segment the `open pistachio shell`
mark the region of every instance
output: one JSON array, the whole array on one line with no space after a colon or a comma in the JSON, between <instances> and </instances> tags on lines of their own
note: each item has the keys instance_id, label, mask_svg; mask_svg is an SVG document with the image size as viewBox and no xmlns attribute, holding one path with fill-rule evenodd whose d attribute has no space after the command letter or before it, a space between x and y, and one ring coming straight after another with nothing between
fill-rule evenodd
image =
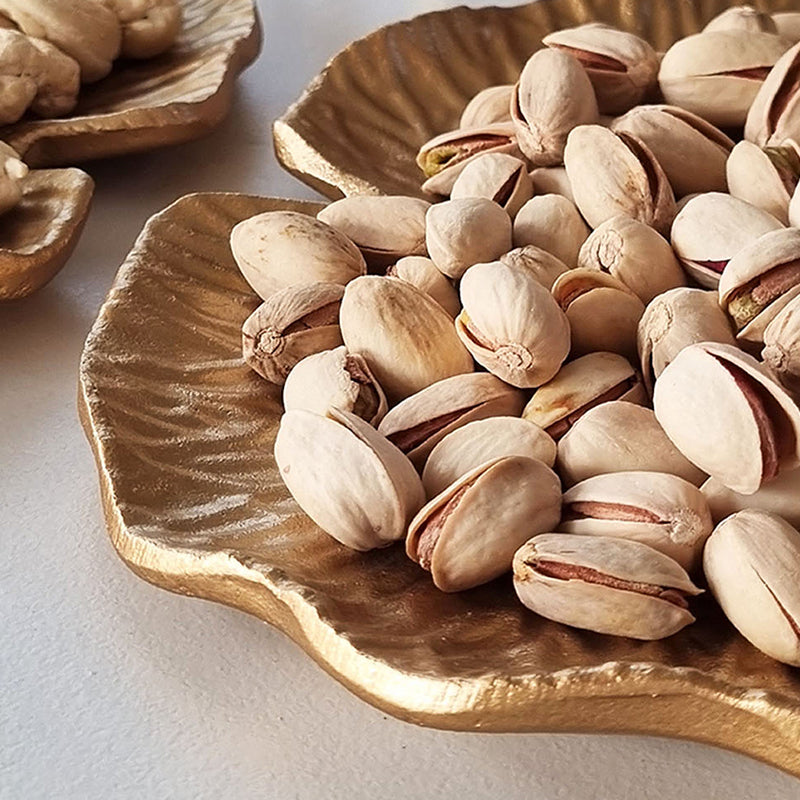
<instances>
[{"instance_id":1,"label":"open pistachio shell","mask_svg":"<svg viewBox=\"0 0 800 800\"><path fill-rule=\"evenodd\" d=\"M800 297L796 296L769 322L764 332L764 348L761 358L783 385L796 395L800 396Z\"/></svg>"},{"instance_id":2,"label":"open pistachio shell","mask_svg":"<svg viewBox=\"0 0 800 800\"><path fill-rule=\"evenodd\" d=\"M750 32L758 32L777 33L777 25L769 13L761 12L750 6L734 6L717 15L705 26L704 31L739 30Z\"/></svg>"},{"instance_id":3,"label":"open pistachio shell","mask_svg":"<svg viewBox=\"0 0 800 800\"><path fill-rule=\"evenodd\" d=\"M504 153L487 153L470 162L455 181L451 193L451 199L470 197L481 197L494 201L504 209L513 220L519 210L533 195L533 184L527 170L527 165L520 159Z\"/></svg>"},{"instance_id":4,"label":"open pistachio shell","mask_svg":"<svg viewBox=\"0 0 800 800\"><path fill-rule=\"evenodd\" d=\"M571 268L577 266L578 254L590 231L575 205L565 197L557 194L535 196L526 202L519 211L514 221L513 232L513 242L515 247L534 245L550 253Z\"/></svg>"},{"instance_id":5,"label":"open pistachio shell","mask_svg":"<svg viewBox=\"0 0 800 800\"><path fill-rule=\"evenodd\" d=\"M800 41L783 54L766 77L749 110L745 126L745 138L761 146L779 145L787 138L800 139L800 87L797 82L800 71Z\"/></svg>"},{"instance_id":6,"label":"open pistachio shell","mask_svg":"<svg viewBox=\"0 0 800 800\"><path fill-rule=\"evenodd\" d=\"M500 262L508 266L526 271L547 289L550 290L557 277L569 269L559 258L534 245L526 245L513 249L499 258Z\"/></svg>"},{"instance_id":7,"label":"open pistachio shell","mask_svg":"<svg viewBox=\"0 0 800 800\"><path fill-rule=\"evenodd\" d=\"M450 280L439 270L431 259L423 256L408 256L399 260L387 270L387 275L406 281L433 298L451 317L455 317L460 310L461 306L457 291Z\"/></svg>"},{"instance_id":8,"label":"open pistachio shell","mask_svg":"<svg viewBox=\"0 0 800 800\"><path fill-rule=\"evenodd\" d=\"M511 98L514 90L514 84L489 86L476 94L469 102L462 113L459 124L460 129L476 128L497 123L509 122L511 120L510 111Z\"/></svg>"},{"instance_id":9,"label":"open pistachio shell","mask_svg":"<svg viewBox=\"0 0 800 800\"><path fill-rule=\"evenodd\" d=\"M554 194L563 196L574 204L574 196L572 189L566 170L563 166L555 166L553 167L540 167L531 171L530 175L533 181L534 189L534 194L539 195Z\"/></svg>"}]
</instances>

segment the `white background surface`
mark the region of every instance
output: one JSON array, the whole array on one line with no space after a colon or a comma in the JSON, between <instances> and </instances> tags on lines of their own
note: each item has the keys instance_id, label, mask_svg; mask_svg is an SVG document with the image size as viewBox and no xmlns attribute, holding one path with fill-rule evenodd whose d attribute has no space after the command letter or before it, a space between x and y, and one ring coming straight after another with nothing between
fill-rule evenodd
<instances>
[{"instance_id":1,"label":"white background surface","mask_svg":"<svg viewBox=\"0 0 800 800\"><path fill-rule=\"evenodd\" d=\"M799 781L745 758L692 743L630 737L452 734L416 728L386 717L341 689L282 634L246 615L206 602L170 595L135 578L117 558L105 534L93 461L76 417L76 373L82 344L115 273L146 218L183 193L200 190L229 190L302 197L315 195L279 169L272 153L270 125L337 49L380 24L455 3L445 0L260 0L265 32L264 52L241 80L233 114L211 137L185 147L88 166L97 183L94 209L76 254L60 275L38 295L0 310L0 798L38 798L192 798L480 798L570 800L677 798L685 800L798 798Z\"/></svg>"}]
</instances>

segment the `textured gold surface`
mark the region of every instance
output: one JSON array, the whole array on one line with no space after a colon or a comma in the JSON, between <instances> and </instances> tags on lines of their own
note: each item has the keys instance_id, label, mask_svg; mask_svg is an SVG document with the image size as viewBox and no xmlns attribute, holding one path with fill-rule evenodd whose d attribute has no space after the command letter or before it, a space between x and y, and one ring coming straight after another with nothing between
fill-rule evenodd
<instances>
[{"instance_id":1,"label":"textured gold surface","mask_svg":"<svg viewBox=\"0 0 800 800\"><path fill-rule=\"evenodd\" d=\"M359 192L378 192L423 196L420 187L422 176L414 161L418 148L431 137L455 127L466 102L485 85L515 83L525 61L540 45L541 38L553 30L599 19L642 35L662 51L679 37L698 31L711 17L733 4L730 0L543 0L513 8L458 8L422 15L412 20L387 26L350 45L334 57L324 71L310 83L302 97L274 124L275 149L279 160L291 173L331 198ZM750 0L750 4L768 11L797 11L797 0Z\"/></svg>"},{"instance_id":2,"label":"textured gold surface","mask_svg":"<svg viewBox=\"0 0 800 800\"><path fill-rule=\"evenodd\" d=\"M31 170L23 181L23 198L15 208L0 217L0 301L22 298L37 290L51 279L64 265L74 249L88 215L94 185L90 176L78 169Z\"/></svg>"},{"instance_id":3,"label":"textured gold surface","mask_svg":"<svg viewBox=\"0 0 800 800\"><path fill-rule=\"evenodd\" d=\"M61 119L24 121L0 130L0 137L22 154L29 166L50 166L69 165L93 159L143 151L196 138L207 132L222 120L230 108L235 77L257 56L261 41L259 22L252 0L182 0L184 20L182 32L174 47L164 55L142 62L117 62L110 76L95 84L82 87L78 107L70 116Z\"/></svg>"},{"instance_id":4,"label":"textured gold surface","mask_svg":"<svg viewBox=\"0 0 800 800\"><path fill-rule=\"evenodd\" d=\"M428 575L406 558L401 545L367 555L346 550L315 527L290 498L278 474L271 452L280 414L279 393L245 367L240 354L240 326L259 302L239 275L228 249L228 231L242 218L271 209L318 210L314 204L207 193L183 198L150 221L120 271L86 345L80 371L80 411L97 459L106 516L112 540L123 560L144 579L176 592L215 600L245 610L283 629L325 669L361 697L392 714L425 725L458 730L639 732L692 739L737 749L800 775L800 673L762 656L732 629L708 595L692 603L699 622L661 643L643 643L577 631L536 617L516 601L509 577L458 596L435 591Z\"/></svg>"}]
</instances>

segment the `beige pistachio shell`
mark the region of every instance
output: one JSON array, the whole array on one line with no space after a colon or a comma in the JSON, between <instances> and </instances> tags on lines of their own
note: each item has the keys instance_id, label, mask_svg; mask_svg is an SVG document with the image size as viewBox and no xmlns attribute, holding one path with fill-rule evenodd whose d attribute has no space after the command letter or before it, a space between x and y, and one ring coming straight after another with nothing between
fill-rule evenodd
<instances>
[{"instance_id":1,"label":"beige pistachio shell","mask_svg":"<svg viewBox=\"0 0 800 800\"><path fill-rule=\"evenodd\" d=\"M775 13L771 15L778 34L789 41L794 42L800 41L800 12L794 11L789 12L783 12Z\"/></svg>"},{"instance_id":2,"label":"beige pistachio shell","mask_svg":"<svg viewBox=\"0 0 800 800\"><path fill-rule=\"evenodd\" d=\"M789 224L793 227L800 227L800 183L792 195L788 211Z\"/></svg>"},{"instance_id":3,"label":"beige pistachio shell","mask_svg":"<svg viewBox=\"0 0 800 800\"><path fill-rule=\"evenodd\" d=\"M794 666L800 666L800 533L781 517L757 510L744 510L728 518L717 527L707 543L704 555L704 569L710 588L729 620L750 643L770 657Z\"/></svg>"},{"instance_id":4,"label":"beige pistachio shell","mask_svg":"<svg viewBox=\"0 0 800 800\"><path fill-rule=\"evenodd\" d=\"M244 277L258 295L265 300L273 293L288 286L320 282L331 282L343 285L366 272L366 264L358 248L343 234L313 217L298 212L274 211L260 214L238 223L231 232L231 247L234 258Z\"/></svg>"},{"instance_id":5,"label":"beige pistachio shell","mask_svg":"<svg viewBox=\"0 0 800 800\"><path fill-rule=\"evenodd\" d=\"M286 411L305 410L324 415L332 407L358 416L375 427L387 412L388 408L384 393L363 357L357 353L348 353L344 345L328 350L308 356L299 362L287 376L283 391L283 403Z\"/></svg>"},{"instance_id":6,"label":"beige pistachio shell","mask_svg":"<svg viewBox=\"0 0 800 800\"><path fill-rule=\"evenodd\" d=\"M527 170L527 165L520 159L510 155L501 153L487 153L470 162L455 181L450 195L451 199L471 197L481 197L494 201L504 209L513 220L519 210L533 195L533 184Z\"/></svg>"},{"instance_id":7,"label":"beige pistachio shell","mask_svg":"<svg viewBox=\"0 0 800 800\"><path fill-rule=\"evenodd\" d=\"M390 545L404 536L409 522L424 503L424 491L418 475L406 457L366 422L354 415L332 408L325 417L305 410L292 410L283 415L275 444L275 457L281 477L298 505L324 531L348 547L363 551Z\"/></svg>"},{"instance_id":8,"label":"beige pistachio shell","mask_svg":"<svg viewBox=\"0 0 800 800\"><path fill-rule=\"evenodd\" d=\"M597 536L606 536L642 542L672 558L687 571L693 570L701 560L703 545L714 527L705 495L694 485L672 474L637 471L595 476L574 486L564 494L561 522L559 528L560 532Z\"/></svg>"},{"instance_id":9,"label":"beige pistachio shell","mask_svg":"<svg viewBox=\"0 0 800 800\"><path fill-rule=\"evenodd\" d=\"M777 33L777 25L769 13L761 12L751 6L735 6L727 9L715 17L705 26L704 31L737 30L749 32L758 32Z\"/></svg>"},{"instance_id":10,"label":"beige pistachio shell","mask_svg":"<svg viewBox=\"0 0 800 800\"><path fill-rule=\"evenodd\" d=\"M445 436L432 450L426 462L422 477L423 483L429 500L439 494L466 474L482 464L500 457L513 456L523 456L540 461L552 468L555 462L557 448L555 442L538 425L518 417L498 416L471 422Z\"/></svg>"},{"instance_id":11,"label":"beige pistachio shell","mask_svg":"<svg viewBox=\"0 0 800 800\"><path fill-rule=\"evenodd\" d=\"M703 343L684 348L656 381L654 395L655 416L670 439L686 458L730 489L743 494L752 494L783 470L795 468L800 462L800 409L755 359L730 345Z\"/></svg>"},{"instance_id":12,"label":"beige pistachio shell","mask_svg":"<svg viewBox=\"0 0 800 800\"><path fill-rule=\"evenodd\" d=\"M513 243L515 247L534 245L553 255L570 268L576 266L580 249L591 232L574 204L564 196L553 194L535 196L526 202L519 211L513 224Z\"/></svg>"},{"instance_id":13,"label":"beige pistachio shell","mask_svg":"<svg viewBox=\"0 0 800 800\"><path fill-rule=\"evenodd\" d=\"M175 42L180 32L182 23L182 13L179 0L104 0L114 10L122 25L122 39L121 56L125 58L138 59L150 59L167 51Z\"/></svg>"},{"instance_id":14,"label":"beige pistachio shell","mask_svg":"<svg viewBox=\"0 0 800 800\"><path fill-rule=\"evenodd\" d=\"M726 191L726 160L734 144L728 136L698 115L676 106L662 105L644 105L633 109L612 123L611 129L617 133L625 133L637 137L649 148L664 171L676 195L680 197L690 194L713 191Z\"/></svg>"},{"instance_id":15,"label":"beige pistachio shell","mask_svg":"<svg viewBox=\"0 0 800 800\"><path fill-rule=\"evenodd\" d=\"M511 102L511 115L521 150L534 166L554 166L562 163L567 136L575 126L597 122L599 114L595 93L588 75L578 60L567 53L547 48L533 54L523 68Z\"/></svg>"},{"instance_id":16,"label":"beige pistachio shell","mask_svg":"<svg viewBox=\"0 0 800 800\"><path fill-rule=\"evenodd\" d=\"M19 204L23 195L23 182L29 173L29 169L15 150L4 142L0 141L0 215L4 214Z\"/></svg>"},{"instance_id":17,"label":"beige pistachio shell","mask_svg":"<svg viewBox=\"0 0 800 800\"><path fill-rule=\"evenodd\" d=\"M349 351L362 354L386 394L391 405L444 378L473 371L474 367L471 357L456 335L452 319L432 298L412 285L397 279L364 275L349 284L345 291L340 310L340 326L343 340Z\"/></svg>"},{"instance_id":18,"label":"beige pistachio shell","mask_svg":"<svg viewBox=\"0 0 800 800\"><path fill-rule=\"evenodd\" d=\"M512 223L508 214L496 203L485 198L462 198L447 201L431 206L427 213L426 241L429 255L441 272L452 279L459 279L474 264L493 260L512 249Z\"/></svg>"},{"instance_id":19,"label":"beige pistachio shell","mask_svg":"<svg viewBox=\"0 0 800 800\"><path fill-rule=\"evenodd\" d=\"M557 470L568 487L596 475L629 471L648 471L674 474L698 486L706 479L706 474L687 459L669 439L649 408L622 401L615 401L602 404L590 410L580 418L560 441L557 462Z\"/></svg>"},{"instance_id":20,"label":"beige pistachio shell","mask_svg":"<svg viewBox=\"0 0 800 800\"><path fill-rule=\"evenodd\" d=\"M769 323L764 332L764 348L761 357L764 362L783 385L791 392L800 397L800 297L795 295Z\"/></svg>"},{"instance_id":21,"label":"beige pistachio shell","mask_svg":"<svg viewBox=\"0 0 800 800\"><path fill-rule=\"evenodd\" d=\"M461 307L458 293L450 280L439 270L431 259L423 256L408 256L399 260L387 271L387 275L406 281L430 296L453 318L459 313Z\"/></svg>"},{"instance_id":22,"label":"beige pistachio shell","mask_svg":"<svg viewBox=\"0 0 800 800\"><path fill-rule=\"evenodd\" d=\"M507 456L484 464L471 471L424 506L411 523L406 542L406 550L410 558L431 572L434 584L444 592L462 591L488 582L510 570L515 551L531 535L550 529L559 521L561 505L561 488L557 476L543 462L520 456Z\"/></svg>"},{"instance_id":23,"label":"beige pistachio shell","mask_svg":"<svg viewBox=\"0 0 800 800\"><path fill-rule=\"evenodd\" d=\"M449 434L473 421L498 416L519 416L524 402L523 394L492 375L485 373L471 373L444 379L409 397L394 407L384 418L379 427L379 431L408 456L414 465L421 470L432 449Z\"/></svg>"},{"instance_id":24,"label":"beige pistachio shell","mask_svg":"<svg viewBox=\"0 0 800 800\"><path fill-rule=\"evenodd\" d=\"M566 170L563 166L556 166L552 167L540 167L531 171L530 175L533 181L535 194L539 195L554 194L563 196L574 204L574 196L572 189Z\"/></svg>"},{"instance_id":25,"label":"beige pistachio shell","mask_svg":"<svg viewBox=\"0 0 800 800\"><path fill-rule=\"evenodd\" d=\"M800 66L800 41L783 54L766 77L750 107L745 126L745 138L761 146L779 145L787 138L800 140L800 94L797 77Z\"/></svg>"},{"instance_id":26,"label":"beige pistachio shell","mask_svg":"<svg viewBox=\"0 0 800 800\"><path fill-rule=\"evenodd\" d=\"M529 272L507 266L499 261L474 266L462 277L460 293L463 310L456 319L456 329L458 336L477 362L507 383L520 388L540 386L555 376L570 350L570 328L566 317L549 292Z\"/></svg>"},{"instance_id":27,"label":"beige pistachio shell","mask_svg":"<svg viewBox=\"0 0 800 800\"><path fill-rule=\"evenodd\" d=\"M578 209L592 228L596 228L604 222L621 214L637 219L664 234L668 232L676 211L674 195L664 172L647 146L640 139L625 133L617 134L601 125L586 125L574 129L569 136L564 154L564 161Z\"/></svg>"},{"instance_id":28,"label":"beige pistachio shell","mask_svg":"<svg viewBox=\"0 0 800 800\"><path fill-rule=\"evenodd\" d=\"M640 542L616 538L557 533L547 533L532 538L514 555L513 565L515 590L522 603L529 609L550 620L600 633L646 640L657 640L671 635L696 620L689 611L686 596L701 593L678 563L669 557Z\"/></svg>"},{"instance_id":29,"label":"beige pistachio shell","mask_svg":"<svg viewBox=\"0 0 800 800\"><path fill-rule=\"evenodd\" d=\"M559 259L541 248L534 245L527 245L513 249L499 258L500 262L507 266L523 270L530 274L549 291L557 278L569 268Z\"/></svg>"},{"instance_id":30,"label":"beige pistachio shell","mask_svg":"<svg viewBox=\"0 0 800 800\"><path fill-rule=\"evenodd\" d=\"M510 104L514 89L514 84L488 86L476 94L469 102L462 113L459 124L460 129L469 129L499 123L510 122Z\"/></svg>"}]
</instances>

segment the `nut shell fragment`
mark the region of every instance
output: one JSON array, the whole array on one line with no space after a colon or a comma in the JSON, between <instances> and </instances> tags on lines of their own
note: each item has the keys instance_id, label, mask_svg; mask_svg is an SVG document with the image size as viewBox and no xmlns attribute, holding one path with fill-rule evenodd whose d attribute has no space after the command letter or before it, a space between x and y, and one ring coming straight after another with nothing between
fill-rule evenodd
<instances>
[{"instance_id":1,"label":"nut shell fragment","mask_svg":"<svg viewBox=\"0 0 800 800\"><path fill-rule=\"evenodd\" d=\"M766 77L748 112L745 127L745 138L761 146L779 145L789 138L800 140L800 41L783 54Z\"/></svg>"},{"instance_id":2,"label":"nut shell fragment","mask_svg":"<svg viewBox=\"0 0 800 800\"><path fill-rule=\"evenodd\" d=\"M458 128L465 129L475 128L496 123L510 122L510 103L514 88L513 84L489 86L476 94L469 102L462 113Z\"/></svg>"},{"instance_id":3,"label":"nut shell fragment","mask_svg":"<svg viewBox=\"0 0 800 800\"><path fill-rule=\"evenodd\" d=\"M559 275L567 271L568 267L558 258L545 250L534 245L525 245L514 249L500 257L499 261L507 266L527 271L540 283L549 290Z\"/></svg>"},{"instance_id":4,"label":"nut shell fragment","mask_svg":"<svg viewBox=\"0 0 800 800\"><path fill-rule=\"evenodd\" d=\"M431 259L421 256L407 256L399 260L387 271L387 275L406 281L430 296L453 318L457 315L461 307L459 296L451 281L439 270Z\"/></svg>"},{"instance_id":5,"label":"nut shell fragment","mask_svg":"<svg viewBox=\"0 0 800 800\"><path fill-rule=\"evenodd\" d=\"M761 358L783 385L792 392L800 396L800 298L794 296L768 324L764 332L764 348Z\"/></svg>"},{"instance_id":6,"label":"nut shell fragment","mask_svg":"<svg viewBox=\"0 0 800 800\"><path fill-rule=\"evenodd\" d=\"M486 153L467 164L453 185L450 197L454 199L469 197L481 197L494 201L506 211L513 220L519 210L533 195L533 184L524 161L511 155L503 153Z\"/></svg>"}]
</instances>

